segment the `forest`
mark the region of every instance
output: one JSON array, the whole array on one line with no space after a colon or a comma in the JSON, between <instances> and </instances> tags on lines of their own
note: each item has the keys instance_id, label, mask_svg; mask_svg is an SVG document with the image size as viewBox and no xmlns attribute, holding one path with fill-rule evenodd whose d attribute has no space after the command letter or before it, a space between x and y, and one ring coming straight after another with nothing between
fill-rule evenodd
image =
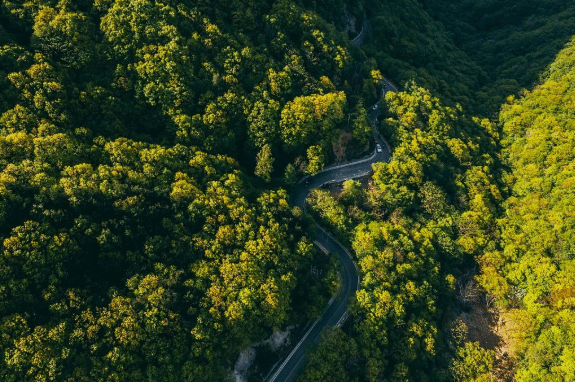
<instances>
[{"instance_id":1,"label":"forest","mask_svg":"<svg viewBox=\"0 0 575 382\"><path fill-rule=\"evenodd\" d=\"M298 328L318 318L337 291L340 276L334 262L314 246L313 227L319 223L350 250L360 273L360 286L349 307L350 318L342 328L329 328L307 353L307 363L298 381L574 381L575 371L575 2L564 0L521 1L517 0L210 0L3 0L0 4L0 380L9 381L244 381L232 373L239 354L277 331ZM384 111L374 128L389 142L392 158L375 164L371 176L311 191L306 212L290 206L290 193L301 177L317 175L327 165L356 159L373 151L372 127L365 111L380 98L379 77L392 81L401 91L387 94L379 105ZM479 330L475 322L488 313L491 321ZM367 33L361 47L351 41L361 33ZM254 373L244 380L262 380Z\"/></svg>"}]
</instances>

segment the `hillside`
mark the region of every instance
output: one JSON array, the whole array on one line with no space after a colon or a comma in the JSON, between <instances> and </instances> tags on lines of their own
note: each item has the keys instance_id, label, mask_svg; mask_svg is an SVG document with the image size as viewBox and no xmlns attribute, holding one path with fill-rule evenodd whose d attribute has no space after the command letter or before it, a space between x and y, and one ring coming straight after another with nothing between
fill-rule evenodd
<instances>
[{"instance_id":1,"label":"hillside","mask_svg":"<svg viewBox=\"0 0 575 382\"><path fill-rule=\"evenodd\" d=\"M445 26L456 45L461 49L481 68L480 89L475 98L476 112L496 118L500 105L504 103L507 95L516 95L524 88L530 89L534 85L545 79L545 72L557 54L571 38L573 32L575 12L575 4L567 0L550 0L531 2L516 0L460 0L454 1L432 0L421 1L430 14Z\"/></svg>"},{"instance_id":2,"label":"hillside","mask_svg":"<svg viewBox=\"0 0 575 382\"><path fill-rule=\"evenodd\" d=\"M504 202L505 214L500 222L502 237L501 250L487 253L481 257L482 273L481 280L484 287L496 296L505 309L510 328L509 334L519 361L517 381L546 380L569 380L574 376L575 316L573 312L575 300L574 268L575 234L574 193L575 125L573 114L575 103L575 41L572 40L551 65L543 83L518 99L510 98L501 110L500 119L503 129L504 160L509 169L505 179L510 189L510 197Z\"/></svg>"},{"instance_id":3,"label":"hillside","mask_svg":"<svg viewBox=\"0 0 575 382\"><path fill-rule=\"evenodd\" d=\"M302 221L290 211L287 192L278 187L322 167L345 111L354 108L340 87L352 63L348 38L312 11L292 2L246 2L48 1L2 2L0 9L0 332L0 378L4 381L43 380L222 380L227 376L239 352L249 344L265 339L276 329L314 317L330 297L331 273L302 231ZM357 138L366 143L362 120L357 120ZM308 278L311 264L324 275L318 280Z\"/></svg>"},{"instance_id":4,"label":"hillside","mask_svg":"<svg viewBox=\"0 0 575 382\"><path fill-rule=\"evenodd\" d=\"M575 379L575 320L573 174L575 103L575 3L565 0L526 2L515 0L392 0L373 2L342 0L174 0L4 0L0 5L0 378L4 381L221 381L230 379L239 353L281 331L298 333L321 315L342 278L342 270L314 246L314 224L323 225L352 252L361 281L349 307L346 326L327 330L299 378L304 381L489 381L502 376L500 347L475 340L462 317L488 307L498 317L510 366L506 371L519 381L567 381ZM306 211L290 206L290 193L301 177L318 175L326 165L375 153L373 133L389 143L392 155L374 164L371 176L311 191ZM260 380L286 348L264 360L249 378ZM377 108L366 110L381 98L383 76L401 91L388 92ZM361 33L363 44L351 43Z\"/></svg>"},{"instance_id":5,"label":"hillside","mask_svg":"<svg viewBox=\"0 0 575 382\"><path fill-rule=\"evenodd\" d=\"M540 14L535 12L541 5L490 2L462 2L440 9L441 1L425 3L430 13L443 22L456 45L461 47L489 75L479 79L481 87L471 109L493 114L501 107L492 124L475 119L469 125L458 113L444 108L439 100L417 88L387 98L387 118L380 127L395 149L391 163L377 166L371 183L363 191L360 184L347 183L334 193L320 192L311 202L319 220L329 227L350 227L340 235L353 244L363 280L354 309L355 320L346 333L336 332L317 348L302 381L320 381L335 372L344 380L569 381L575 377L573 351L573 237L572 206L573 128L575 53L573 40L567 44L574 8L569 4L551 4ZM480 334L495 338L491 341L471 342L471 328L459 319L488 310L494 313L496 320ZM476 139L486 133L495 140L474 142L465 132ZM459 165L449 163L450 154L459 159ZM473 276L475 258L480 272Z\"/></svg>"}]
</instances>

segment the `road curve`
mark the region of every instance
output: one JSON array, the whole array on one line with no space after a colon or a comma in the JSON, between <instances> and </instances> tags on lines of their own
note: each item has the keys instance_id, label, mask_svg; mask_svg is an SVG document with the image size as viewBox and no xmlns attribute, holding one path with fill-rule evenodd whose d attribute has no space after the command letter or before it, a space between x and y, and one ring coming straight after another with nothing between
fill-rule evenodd
<instances>
[{"instance_id":1,"label":"road curve","mask_svg":"<svg viewBox=\"0 0 575 382\"><path fill-rule=\"evenodd\" d=\"M341 326L348 317L347 308L350 297L358 290L360 282L356 266L349 251L322 229L318 228L316 232L311 232L310 236L315 237L315 244L322 250L333 254L337 254L342 267L342 283L339 295L330 301L330 305L320 318L312 324L290 353L277 368L273 370L267 382L287 382L294 381L298 373L305 364L305 348L310 344L318 342L323 329L329 326ZM377 149L368 157L344 164L333 166L312 177L304 177L295 188L291 196L291 203L305 211L305 201L310 191L329 183L337 183L367 175L371 172L373 163L390 160L391 155L388 145L380 135L376 133L375 124L381 112L381 100L388 91L398 92L396 88L384 78L379 83L382 89L380 99L366 111L374 129L374 139L381 149L380 153Z\"/></svg>"},{"instance_id":2,"label":"road curve","mask_svg":"<svg viewBox=\"0 0 575 382\"><path fill-rule=\"evenodd\" d=\"M362 28L359 34L352 40L352 44L356 47L358 47L362 45L365 39L371 32L371 25L368 19L365 19L362 25Z\"/></svg>"}]
</instances>

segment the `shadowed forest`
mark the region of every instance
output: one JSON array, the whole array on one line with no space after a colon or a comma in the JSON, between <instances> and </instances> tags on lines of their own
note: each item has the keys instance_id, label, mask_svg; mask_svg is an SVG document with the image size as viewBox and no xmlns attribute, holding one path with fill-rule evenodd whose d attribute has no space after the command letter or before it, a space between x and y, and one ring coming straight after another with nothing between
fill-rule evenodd
<instances>
[{"instance_id":1,"label":"shadowed forest","mask_svg":"<svg viewBox=\"0 0 575 382\"><path fill-rule=\"evenodd\" d=\"M319 222L352 251L362 280L345 326L325 331L322 343L312 348L299 381L573 381L575 372L575 2L564 0L521 1L517 0L241 0L5 0L0 3L0 379L6 381L231 381L237 354L275 332L316 320L339 287L337 263L314 247L310 227ZM386 94L376 128L391 145L392 160L375 164L371 177L313 191L308 200L308 216L289 204L289 193L302 176L315 175L327 165L360 157L373 151L372 127L365 110L379 99L382 76L396 84L400 92ZM367 22L372 27L360 48L351 43ZM245 377L261 380L264 369Z\"/></svg>"}]
</instances>

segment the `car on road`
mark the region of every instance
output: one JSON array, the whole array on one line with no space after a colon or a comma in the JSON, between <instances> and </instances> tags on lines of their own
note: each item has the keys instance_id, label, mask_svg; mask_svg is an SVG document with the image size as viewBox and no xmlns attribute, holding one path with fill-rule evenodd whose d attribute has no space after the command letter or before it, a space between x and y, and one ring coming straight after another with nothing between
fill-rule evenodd
<instances>
[{"instance_id":1,"label":"car on road","mask_svg":"<svg viewBox=\"0 0 575 382\"><path fill-rule=\"evenodd\" d=\"M378 142L376 145L376 149L378 153L381 153L382 152L382 148L380 144Z\"/></svg>"}]
</instances>

